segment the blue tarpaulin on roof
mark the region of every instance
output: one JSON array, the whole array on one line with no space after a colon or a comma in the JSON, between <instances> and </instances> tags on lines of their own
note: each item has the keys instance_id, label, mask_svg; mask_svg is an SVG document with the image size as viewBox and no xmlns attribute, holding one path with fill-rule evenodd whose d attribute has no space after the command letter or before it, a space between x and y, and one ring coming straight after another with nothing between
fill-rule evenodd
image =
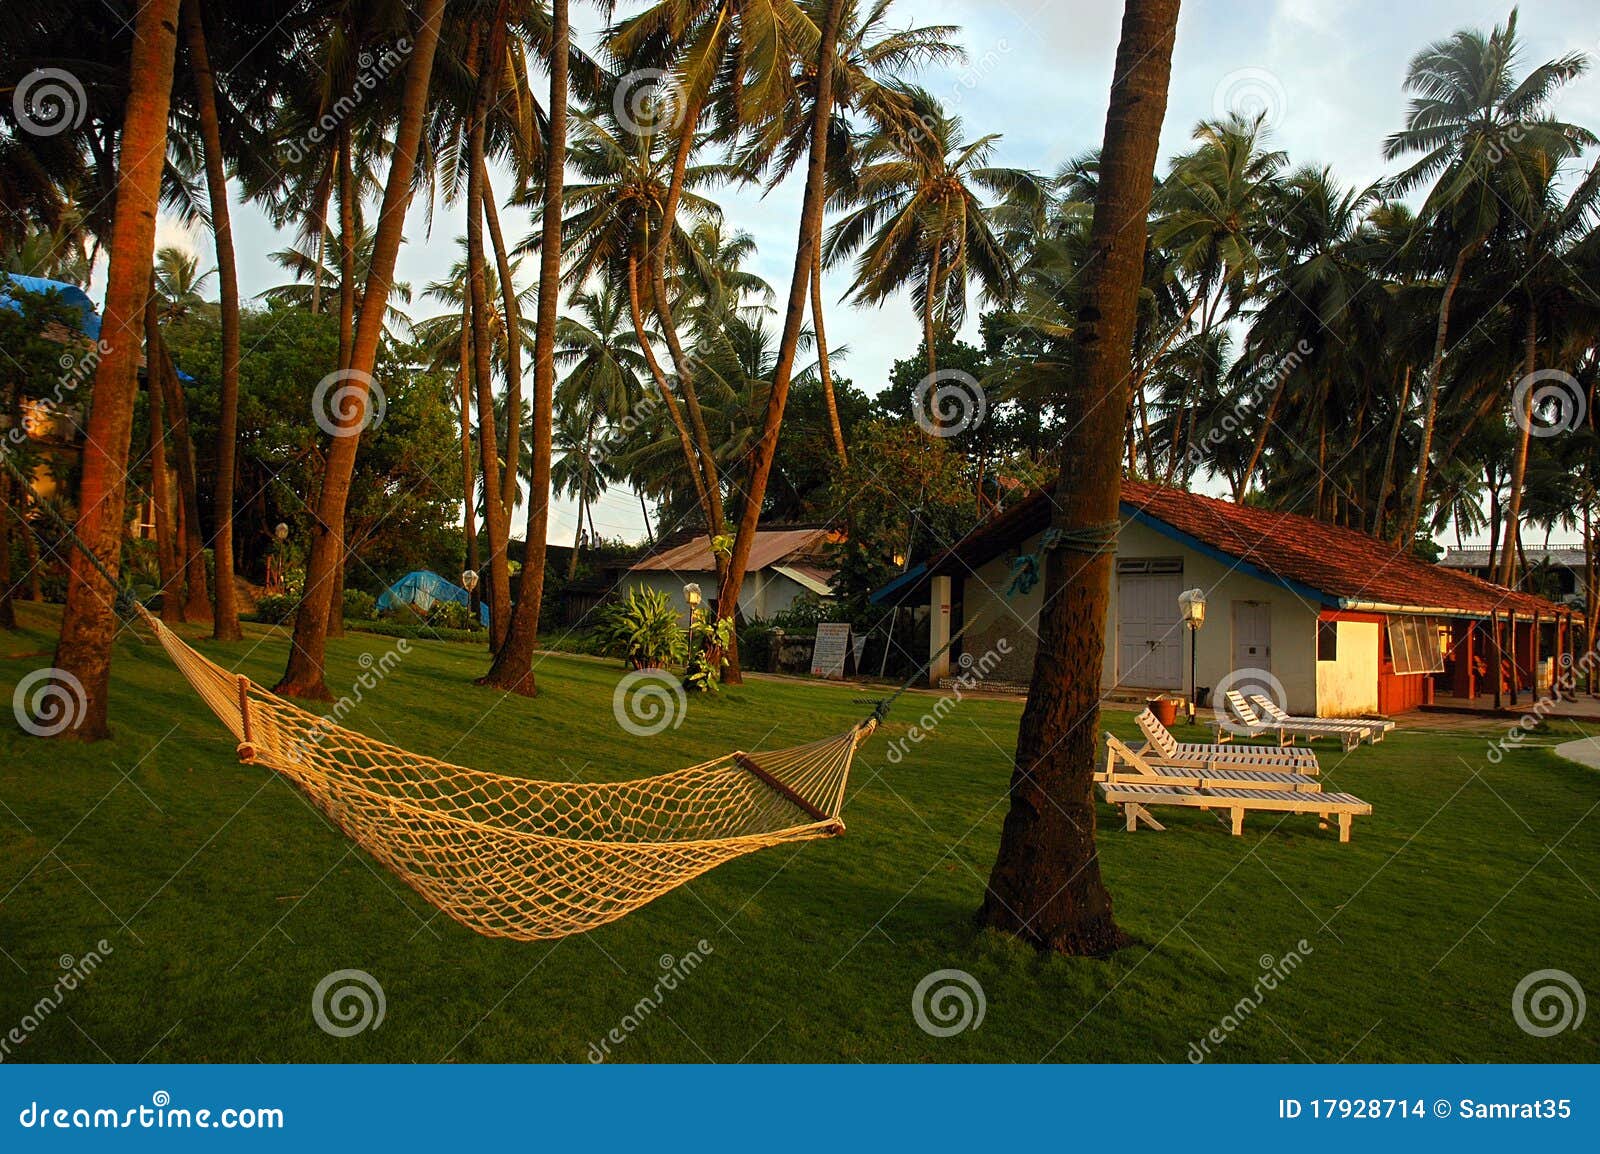
<instances>
[{"instance_id":1,"label":"blue tarpaulin on roof","mask_svg":"<svg viewBox=\"0 0 1600 1154\"><path fill-rule=\"evenodd\" d=\"M395 608L401 605L410 605L426 613L436 601L452 602L463 605L470 605L471 598L467 590L430 571L412 571L387 588L377 601L379 610ZM489 621L488 605L479 605L480 622L487 627Z\"/></svg>"}]
</instances>

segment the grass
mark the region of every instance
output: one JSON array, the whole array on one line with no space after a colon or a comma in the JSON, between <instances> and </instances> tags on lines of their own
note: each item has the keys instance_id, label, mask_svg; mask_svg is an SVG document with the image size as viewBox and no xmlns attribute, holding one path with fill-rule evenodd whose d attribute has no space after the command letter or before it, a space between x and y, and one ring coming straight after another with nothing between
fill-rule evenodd
<instances>
[{"instance_id":1,"label":"grass","mask_svg":"<svg viewBox=\"0 0 1600 1154\"><path fill-rule=\"evenodd\" d=\"M563 941L523 944L479 938L446 919L353 847L276 774L235 763L233 744L154 645L126 634L116 653L112 743L40 742L5 724L0 748L0 1038L53 986L62 954L80 958L103 937L113 951L8 1057L24 1061L580 1061L614 1027L613 1059L664 1061L1185 1061L1191 1045L1235 1012L1271 960L1308 943L1301 966L1210 1049L1223 1061L1596 1061L1595 1024L1542 1039L1523 1033L1511 1016L1512 991L1528 972L1555 967L1600 992L1595 942L1600 936L1600 776L1534 748L1489 763L1486 734L1405 732L1346 756L1320 742L1327 783L1375 804L1348 846L1307 818L1252 817L1237 840L1214 815L1166 810L1167 833L1126 834L1102 808L1101 860L1121 924L1140 942L1107 962L1047 957L970 924L997 844L1020 704L968 698L898 765L885 752L931 700L908 697L856 762L844 838L773 849L724 866L618 923ZM842 730L865 712L853 688L765 679L693 702L682 727L648 739L624 734L610 712L615 663L546 657L537 700L503 699L468 684L486 662L473 646L420 642L350 719L355 728L463 764L540 777L633 777L669 769L732 748L772 747ZM365 969L382 984L388 1008L381 1026L346 1039L326 1035L311 1019L311 992L327 973ZM964 969L980 983L988 1006L980 1027L944 1039L924 1033L911 1015L912 989L934 969ZM25 632L0 636L0 693L50 658L56 612L23 605ZM198 647L269 685L283 665L285 634L249 626L246 645ZM665 958L683 958L705 940L704 962L629 1033L624 1020L654 988ZM383 654L387 639L357 633L329 645L329 685L353 684L362 653ZM1128 714L1108 713L1112 727L1128 732Z\"/></svg>"}]
</instances>

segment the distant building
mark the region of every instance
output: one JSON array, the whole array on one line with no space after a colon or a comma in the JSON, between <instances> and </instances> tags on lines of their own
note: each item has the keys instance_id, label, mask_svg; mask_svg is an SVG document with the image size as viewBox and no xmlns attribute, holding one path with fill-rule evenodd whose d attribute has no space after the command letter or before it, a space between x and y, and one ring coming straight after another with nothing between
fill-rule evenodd
<instances>
[{"instance_id":1,"label":"distant building","mask_svg":"<svg viewBox=\"0 0 1600 1154\"><path fill-rule=\"evenodd\" d=\"M1540 548L1524 548L1529 575L1525 584L1534 591L1568 606L1583 607L1587 601L1585 553L1581 543ZM1490 554L1487 548L1460 548L1450 547L1439 563L1442 567L1469 573L1484 580L1492 580L1490 569Z\"/></svg>"},{"instance_id":2,"label":"distant building","mask_svg":"<svg viewBox=\"0 0 1600 1154\"><path fill-rule=\"evenodd\" d=\"M752 545L739 600L740 613L745 620L766 620L787 609L802 595L831 596L836 569L828 562L827 546L840 540L840 534L821 527L786 527L759 530ZM682 587L690 583L698 584L707 605L717 597L715 560L709 537L702 533L683 533L666 537L627 570L618 591L624 597L631 588L650 588L666 593L680 612L688 613Z\"/></svg>"},{"instance_id":3,"label":"distant building","mask_svg":"<svg viewBox=\"0 0 1600 1154\"><path fill-rule=\"evenodd\" d=\"M1253 683L1282 694L1280 704L1295 713L1334 716L1402 712L1433 701L1436 694L1469 698L1494 693L1494 665L1499 665L1504 688L1545 686L1570 643L1571 609L1542 598L1496 586L1465 572L1433 565L1372 536L1300 515L1245 506L1172 488L1125 480L1105 633L1102 687L1108 693L1183 695L1190 687L1191 643L1197 688ZM1042 543L1052 517L1051 494L1041 489L872 595L877 604L930 606L930 680L936 684L953 669L982 666L995 681L1028 682L1033 667L1045 582L1017 582L1017 573L1042 568ZM1180 613L1180 593L1199 587L1208 599L1205 624L1191 639ZM974 624L947 653L936 652L967 622Z\"/></svg>"}]
</instances>

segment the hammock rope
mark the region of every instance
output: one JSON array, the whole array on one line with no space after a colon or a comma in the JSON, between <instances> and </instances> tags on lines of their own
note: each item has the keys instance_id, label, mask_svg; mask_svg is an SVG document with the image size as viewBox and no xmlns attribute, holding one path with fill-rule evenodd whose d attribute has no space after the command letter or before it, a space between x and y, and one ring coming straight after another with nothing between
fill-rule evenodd
<instances>
[{"instance_id":1,"label":"hammock rope","mask_svg":"<svg viewBox=\"0 0 1600 1154\"><path fill-rule=\"evenodd\" d=\"M878 724L872 717L840 735L786 749L753 753L738 751L667 774L614 784L541 781L471 769L424 757L330 723L208 660L141 607L137 611L186 680L237 739L239 760L272 769L290 780L344 833L442 912L480 934L528 941L580 933L615 920L728 860L778 844L839 836L846 828L840 816L853 755Z\"/></svg>"}]
</instances>

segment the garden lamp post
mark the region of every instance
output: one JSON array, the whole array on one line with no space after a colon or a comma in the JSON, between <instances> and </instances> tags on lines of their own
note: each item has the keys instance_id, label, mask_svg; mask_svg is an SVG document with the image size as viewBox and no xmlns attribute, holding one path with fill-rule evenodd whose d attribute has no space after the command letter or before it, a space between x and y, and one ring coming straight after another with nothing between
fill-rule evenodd
<instances>
[{"instance_id":1,"label":"garden lamp post","mask_svg":"<svg viewBox=\"0 0 1600 1154\"><path fill-rule=\"evenodd\" d=\"M688 607L689 621L687 662L686 675L692 675L695 668L694 643L695 642L694 631L695 615L702 601L702 592L698 583L686 583L683 587L683 596Z\"/></svg>"},{"instance_id":2,"label":"garden lamp post","mask_svg":"<svg viewBox=\"0 0 1600 1154\"><path fill-rule=\"evenodd\" d=\"M291 531L287 523L279 522L275 527L272 534L274 541L273 552L268 563L268 590L282 593L284 590L284 568L283 549Z\"/></svg>"},{"instance_id":3,"label":"garden lamp post","mask_svg":"<svg viewBox=\"0 0 1600 1154\"><path fill-rule=\"evenodd\" d=\"M1180 615L1190 637L1190 691L1187 710L1188 719L1191 724L1195 722L1197 710L1196 660L1198 632L1205 622L1206 598L1203 589L1193 588L1180 594L1178 600Z\"/></svg>"}]
</instances>

